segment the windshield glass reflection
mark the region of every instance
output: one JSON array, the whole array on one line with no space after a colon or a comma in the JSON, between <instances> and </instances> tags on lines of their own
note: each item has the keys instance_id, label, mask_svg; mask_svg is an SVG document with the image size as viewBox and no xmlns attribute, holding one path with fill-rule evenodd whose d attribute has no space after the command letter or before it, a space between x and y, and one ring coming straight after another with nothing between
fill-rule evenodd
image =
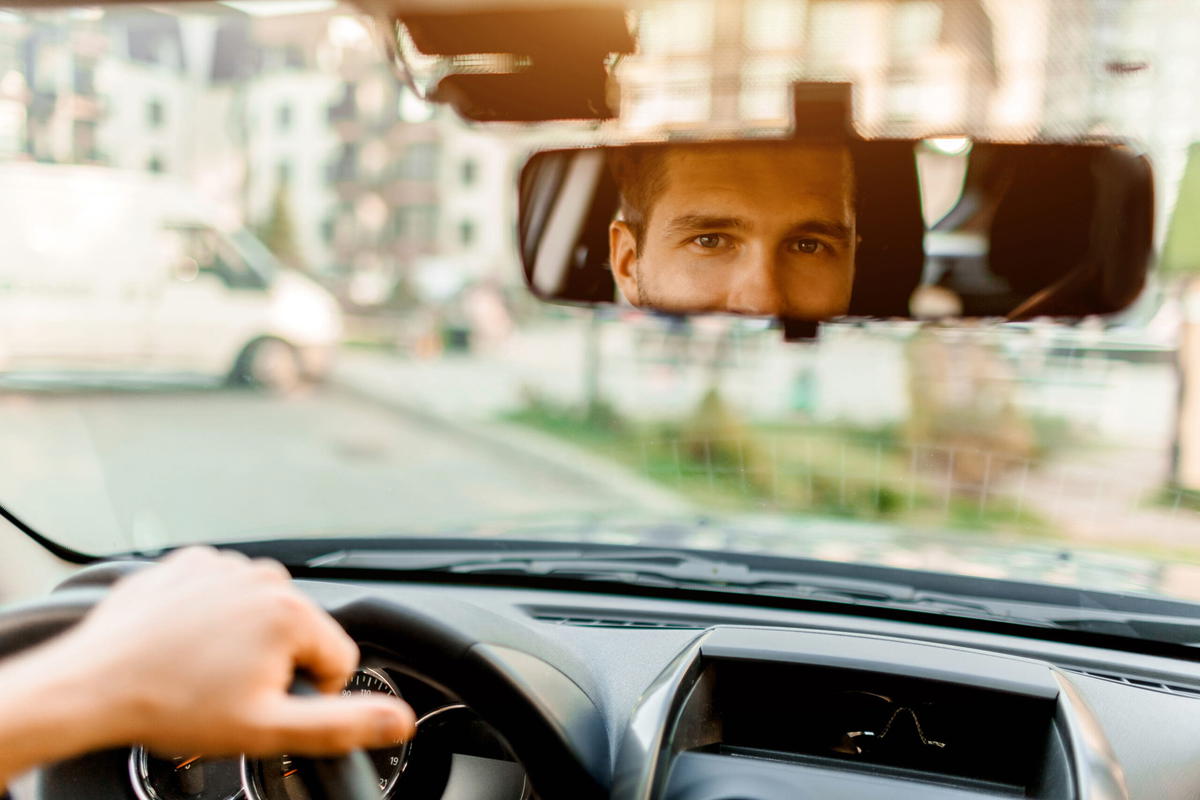
<instances>
[{"instance_id":1,"label":"windshield glass reflection","mask_svg":"<svg viewBox=\"0 0 1200 800\"><path fill-rule=\"evenodd\" d=\"M0 13L0 503L36 530L81 552L106 553L192 542L308 536L452 536L610 542L775 553L1200 598L1200 408L1196 408L1196 289L1200 119L1160 98L1162 73L1129 66L1167 21L1152 13L1082 15L1094 42L1125 41L1121 54L1042 63L1074 4L863 3L745 1L743 43L715 33L714 15L727 1L651 4L639 53L619 65L625 129L647 129L671 111L678 128L739 117L756 132L782 130L790 81L825 76L859 82L866 133L907 137L930 213L909 209L919 257L924 233L946 234L931 282L964 308L1001 297L980 284L972 243L1001 163L963 137L930 138L972 123L1011 142L1032 131L1141 130L1164 183L1156 200L1165 265L1139 300L1121 315L1066 325L1038 319L1007 326L904 321L820 325L818 338L788 344L767 320L660 313L639 304L834 314L864 300L865 190L861 165L838 148L785 145L723 146L702 157L633 165L623 219L607 214L587 254L619 264L600 289L631 301L599 309L555 307L530 297L512 224L519 210L513 192L529 141L469 126L413 97L351 6L255 15L221 4ZM798 261L806 280L747 281L769 262ZM703 297L679 297L678 270L716 272ZM1058 268L1062 262L1041 246L1005 254L1007 264ZM1189 68L1199 54L1191 42L1143 54ZM668 177L643 207L640 253L634 203L656 169ZM743 45L771 57L723 61L720 75L699 67ZM987 58L963 55L963 31L986 30ZM1030 235L1052 244L1061 223L1051 213ZM904 257L906 288L924 275L926 261ZM1103 63L1141 80L1140 96ZM663 70L665 89L651 91L653 70ZM753 172L760 194L738 183Z\"/></svg>"}]
</instances>

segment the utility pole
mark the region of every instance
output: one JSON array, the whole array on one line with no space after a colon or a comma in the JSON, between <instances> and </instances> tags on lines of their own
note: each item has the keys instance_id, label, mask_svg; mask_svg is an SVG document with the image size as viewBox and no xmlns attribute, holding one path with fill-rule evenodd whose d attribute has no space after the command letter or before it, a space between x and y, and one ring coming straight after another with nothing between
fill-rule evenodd
<instances>
[{"instance_id":1,"label":"utility pole","mask_svg":"<svg viewBox=\"0 0 1200 800\"><path fill-rule=\"evenodd\" d=\"M710 118L713 122L736 123L740 117L740 99L743 73L746 57L746 48L744 38L745 0L717 0L714 8L712 49L711 60L712 65Z\"/></svg>"},{"instance_id":2,"label":"utility pole","mask_svg":"<svg viewBox=\"0 0 1200 800\"><path fill-rule=\"evenodd\" d=\"M596 419L601 403L600 385L601 355L600 339L601 325L600 310L593 307L584 331L583 395L585 415L588 420Z\"/></svg>"}]
</instances>

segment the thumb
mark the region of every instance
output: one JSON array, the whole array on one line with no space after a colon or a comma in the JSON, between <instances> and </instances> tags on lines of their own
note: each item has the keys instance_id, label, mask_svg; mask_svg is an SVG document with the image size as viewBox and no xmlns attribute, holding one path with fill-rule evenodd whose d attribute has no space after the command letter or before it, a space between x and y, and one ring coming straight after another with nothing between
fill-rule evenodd
<instances>
[{"instance_id":1,"label":"thumb","mask_svg":"<svg viewBox=\"0 0 1200 800\"><path fill-rule=\"evenodd\" d=\"M396 698L378 695L345 697L338 695L291 696L285 695L274 701L256 716L262 734L252 748L258 755L285 753L312 756L339 755L358 748L368 749L394 746L412 737L415 732L415 714L405 702Z\"/></svg>"}]
</instances>

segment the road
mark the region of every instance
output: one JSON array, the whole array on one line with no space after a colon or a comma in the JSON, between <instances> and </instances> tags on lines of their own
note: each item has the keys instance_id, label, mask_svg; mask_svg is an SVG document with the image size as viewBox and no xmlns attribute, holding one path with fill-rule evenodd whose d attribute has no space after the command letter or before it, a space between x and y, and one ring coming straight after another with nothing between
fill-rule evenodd
<instances>
[{"instance_id":1,"label":"road","mask_svg":"<svg viewBox=\"0 0 1200 800\"><path fill-rule=\"evenodd\" d=\"M328 386L280 399L251 391L173 387L149 391L0 391L0 502L37 529L85 552L105 552L195 541L298 535L433 532L453 525L534 515L631 510L628 497L577 472L507 449L493 441Z\"/></svg>"},{"instance_id":2,"label":"road","mask_svg":"<svg viewBox=\"0 0 1200 800\"><path fill-rule=\"evenodd\" d=\"M678 498L623 469L557 441L547 442L525 431L470 420L472 407L459 408L461 419L430 414L421 399L377 374L368 382L361 363L332 384L281 398L258 392L172 384L142 391L0 387L0 502L43 533L83 552L102 553L203 541L326 535L434 535L451 527L470 526L475 534L505 536L508 521L571 517L591 513L629 516L686 513ZM962 555L945 541L900 541L901 530L822 519L776 519L786 524L765 546L806 556L983 574L1002 569L980 553ZM1160 584L1179 596L1197 597L1197 568L1180 564L1161 573L1109 558L1099 565L1105 584L1120 580L1140 588ZM1094 568L1090 562L1061 562L1055 552L1052 566L1066 583ZM734 546L720 529L706 529L689 546ZM670 538L657 541L665 546L681 544ZM655 537L678 535L664 528Z\"/></svg>"}]
</instances>

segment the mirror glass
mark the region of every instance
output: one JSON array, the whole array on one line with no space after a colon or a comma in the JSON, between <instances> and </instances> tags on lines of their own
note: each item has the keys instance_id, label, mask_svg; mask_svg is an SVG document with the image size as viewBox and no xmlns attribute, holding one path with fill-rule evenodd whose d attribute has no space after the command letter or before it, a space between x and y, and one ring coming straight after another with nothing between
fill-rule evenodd
<instances>
[{"instance_id":1,"label":"mirror glass","mask_svg":"<svg viewBox=\"0 0 1200 800\"><path fill-rule=\"evenodd\" d=\"M902 318L1083 316L1116 312L1132 303L1144 285L1152 244L1152 177L1147 160L1121 144L997 144L945 138L913 141L824 142L777 140L650 144L547 151L532 156L520 174L519 237L527 282L537 296L553 302L627 305L674 314L718 312L799 320L824 320L846 316Z\"/></svg>"}]
</instances>

